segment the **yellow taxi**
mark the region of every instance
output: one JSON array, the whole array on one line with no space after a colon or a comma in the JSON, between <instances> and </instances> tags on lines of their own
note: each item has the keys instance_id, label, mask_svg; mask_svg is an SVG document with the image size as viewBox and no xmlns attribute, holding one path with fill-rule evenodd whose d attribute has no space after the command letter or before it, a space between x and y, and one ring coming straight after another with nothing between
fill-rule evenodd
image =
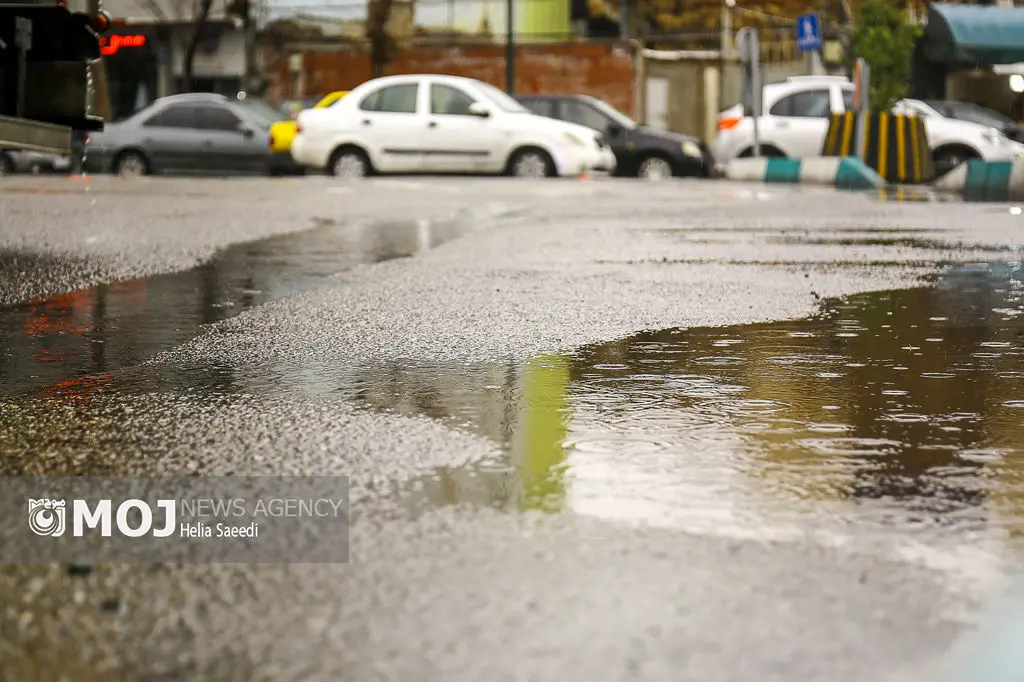
<instances>
[{"instance_id":1,"label":"yellow taxi","mask_svg":"<svg viewBox=\"0 0 1024 682\"><path fill-rule=\"evenodd\" d=\"M296 120L274 122L270 129L270 143L272 151L276 153L288 154L297 132ZM313 108L325 108L332 105L346 95L350 91L336 91L330 93L317 102Z\"/></svg>"}]
</instances>

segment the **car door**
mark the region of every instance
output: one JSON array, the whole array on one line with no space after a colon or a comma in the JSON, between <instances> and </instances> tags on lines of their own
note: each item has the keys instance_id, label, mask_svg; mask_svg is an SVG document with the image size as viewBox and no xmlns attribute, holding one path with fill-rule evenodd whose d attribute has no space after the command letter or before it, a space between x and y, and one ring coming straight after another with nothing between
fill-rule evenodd
<instances>
[{"instance_id":1,"label":"car door","mask_svg":"<svg viewBox=\"0 0 1024 682\"><path fill-rule=\"evenodd\" d=\"M772 105L769 111L769 116L763 118L767 128L764 142L773 144L788 156L796 158L813 157L821 155L829 123L829 118L832 108L830 90L827 86L795 92L781 98Z\"/></svg>"},{"instance_id":2,"label":"car door","mask_svg":"<svg viewBox=\"0 0 1024 682\"><path fill-rule=\"evenodd\" d=\"M480 172L497 166L497 153L502 136L495 119L470 113L471 107L478 99L462 88L448 83L430 81L429 86L429 111L426 121L426 136L423 142L423 170L429 172Z\"/></svg>"},{"instance_id":3,"label":"car door","mask_svg":"<svg viewBox=\"0 0 1024 682\"><path fill-rule=\"evenodd\" d=\"M201 168L223 172L252 172L265 170L268 159L266 144L256 127L243 121L241 117L226 104L214 103L205 103L197 107L197 116L198 124L203 136L201 154L197 161Z\"/></svg>"},{"instance_id":4,"label":"car door","mask_svg":"<svg viewBox=\"0 0 1024 682\"><path fill-rule=\"evenodd\" d=\"M163 107L141 122L139 144L156 171L184 171L191 165L190 161L201 149L202 137L198 129L194 105L189 103L175 103Z\"/></svg>"},{"instance_id":5,"label":"car door","mask_svg":"<svg viewBox=\"0 0 1024 682\"><path fill-rule=\"evenodd\" d=\"M426 138L426 103L420 103L420 81L411 81L385 86L368 94L360 101L356 113L360 139L369 152L376 169L383 172L419 172L422 167L422 148Z\"/></svg>"}]
</instances>

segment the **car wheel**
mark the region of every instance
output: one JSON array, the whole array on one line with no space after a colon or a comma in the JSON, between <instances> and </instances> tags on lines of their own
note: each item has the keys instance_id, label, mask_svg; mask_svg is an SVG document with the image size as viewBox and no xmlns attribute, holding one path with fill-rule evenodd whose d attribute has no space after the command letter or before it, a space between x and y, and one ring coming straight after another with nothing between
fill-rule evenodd
<instances>
[{"instance_id":1,"label":"car wheel","mask_svg":"<svg viewBox=\"0 0 1024 682\"><path fill-rule=\"evenodd\" d=\"M652 156L644 159L640 164L637 171L637 177L647 180L657 181L670 178L674 175L671 163L665 158L658 156Z\"/></svg>"},{"instance_id":2,"label":"car wheel","mask_svg":"<svg viewBox=\"0 0 1024 682\"><path fill-rule=\"evenodd\" d=\"M336 177L352 179L356 179L366 177L370 172L370 164L364 153L355 149L348 149L337 152L332 158L330 169L331 174Z\"/></svg>"},{"instance_id":3,"label":"car wheel","mask_svg":"<svg viewBox=\"0 0 1024 682\"><path fill-rule=\"evenodd\" d=\"M940 176L945 174L962 164L973 159L979 158L973 151L962 147L948 147L937 150L934 154L933 161L936 175Z\"/></svg>"},{"instance_id":4,"label":"car wheel","mask_svg":"<svg viewBox=\"0 0 1024 682\"><path fill-rule=\"evenodd\" d=\"M115 163L114 168L115 174L124 178L131 178L143 176L149 174L149 168L148 163L142 155L136 152L125 152L118 157Z\"/></svg>"},{"instance_id":5,"label":"car wheel","mask_svg":"<svg viewBox=\"0 0 1024 682\"><path fill-rule=\"evenodd\" d=\"M553 161L547 153L539 149L524 149L515 154L509 165L509 174L514 177L525 178L540 178L551 177L555 175L555 169Z\"/></svg>"},{"instance_id":6,"label":"car wheel","mask_svg":"<svg viewBox=\"0 0 1024 682\"><path fill-rule=\"evenodd\" d=\"M15 174L15 169L13 161L5 154L0 154L0 176Z\"/></svg>"}]
</instances>

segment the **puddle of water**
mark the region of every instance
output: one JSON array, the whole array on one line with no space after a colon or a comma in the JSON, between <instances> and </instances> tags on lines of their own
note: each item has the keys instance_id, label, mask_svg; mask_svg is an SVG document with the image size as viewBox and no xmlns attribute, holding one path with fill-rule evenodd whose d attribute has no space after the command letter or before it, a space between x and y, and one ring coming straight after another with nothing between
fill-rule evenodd
<instances>
[{"instance_id":1,"label":"puddle of water","mask_svg":"<svg viewBox=\"0 0 1024 682\"><path fill-rule=\"evenodd\" d=\"M825 528L838 533L969 544L979 533L1018 537L1024 533L1024 319L1024 273L1016 263L956 267L925 288L867 294L823 302L821 312L810 319L721 328L663 330L521 363L466 365L399 363L336 367L169 369L159 382L162 391L198 386L213 391L344 397L368 409L427 416L492 439L505 454L497 461L427 474L401 494L410 507L467 502L512 510L534 508L759 537Z\"/></svg>"},{"instance_id":2,"label":"puddle of water","mask_svg":"<svg viewBox=\"0 0 1024 682\"><path fill-rule=\"evenodd\" d=\"M190 340L202 325L229 318L247 309L278 298L331 283L335 275L354 266L411 256L439 245L457 236L462 229L458 223L404 222L341 226L325 220L318 228L228 247L206 264L189 270L102 286L0 309L0 395L20 393L42 388L78 385L82 379L138 364L160 351ZM22 260L0 261L0 271L24 267Z\"/></svg>"},{"instance_id":3,"label":"puddle of water","mask_svg":"<svg viewBox=\"0 0 1024 682\"><path fill-rule=\"evenodd\" d=\"M880 201L918 203L963 203L963 197L955 194L940 192L929 186L903 185L905 186L891 186L878 190L874 197Z\"/></svg>"},{"instance_id":4,"label":"puddle of water","mask_svg":"<svg viewBox=\"0 0 1024 682\"><path fill-rule=\"evenodd\" d=\"M861 295L826 303L812 319L723 328L658 331L523 363L463 366L421 364L305 369L301 375L288 369L263 384L258 367L234 371L246 390L286 390L309 394L341 394L372 409L426 415L495 440L506 453L501 460L424 476L404 494L409 504L432 505L467 502L510 509L536 508L763 537L784 528L798 535L813 526L883 538L946 539L967 543L979 533L1019 536L1024 529L1024 318L1011 312L1024 310L1024 275L1017 264L951 269L933 287Z\"/></svg>"},{"instance_id":5,"label":"puddle of water","mask_svg":"<svg viewBox=\"0 0 1024 682\"><path fill-rule=\"evenodd\" d=\"M859 537L964 550L996 538L1020 539L1024 530L1024 271L1015 262L956 266L924 288L867 294L823 302L820 313L809 319L709 329L670 329L521 362L480 364L374 363L345 366L149 368L113 374L115 391L199 391L342 397L367 409L426 416L491 439L503 453L497 460L424 474L397 495L409 509L465 502L513 510L537 509L680 527L695 531L762 538L804 536L813 530L837 538ZM234 297L206 296L215 303L284 292L325 274L307 268L297 283L288 286L254 276L253 256L239 257L246 266L232 271ZM56 316L45 338L86 337L99 318L95 305L86 314ZM124 365L145 353L119 340ZM118 335L129 337L135 329L122 314ZM201 279L192 279L193 300L201 300ZM214 319L224 308L196 304ZM46 364L41 359L21 358L32 369ZM85 357L82 371L102 366ZM283 258L277 247L264 257ZM363 253L396 253L367 248Z\"/></svg>"}]
</instances>

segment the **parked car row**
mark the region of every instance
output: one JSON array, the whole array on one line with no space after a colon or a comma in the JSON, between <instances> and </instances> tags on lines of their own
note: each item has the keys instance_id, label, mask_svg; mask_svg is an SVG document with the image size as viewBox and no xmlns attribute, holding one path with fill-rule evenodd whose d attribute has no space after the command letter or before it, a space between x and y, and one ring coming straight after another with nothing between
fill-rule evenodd
<instances>
[{"instance_id":1,"label":"parked car row","mask_svg":"<svg viewBox=\"0 0 1024 682\"><path fill-rule=\"evenodd\" d=\"M318 101L291 101L276 109L259 99L208 94L177 95L164 98L90 136L85 170L130 175L157 173L291 174L312 171L350 177L389 173L502 174L525 177L577 175L591 171L654 180L671 177L707 177L728 160L753 154L753 121L739 104L722 112L712 146L695 137L654 129L640 124L602 100L585 95L523 95L516 99L480 80L440 75L407 75L373 79L350 91L333 92ZM845 77L801 76L765 86L759 128L761 153L766 156L806 157L820 155L831 115L851 109L854 85ZM968 102L905 100L898 102L893 111L923 117L937 169L941 173L969 159L1001 160L1024 157L1024 132L1013 120ZM68 171L70 164L66 157L0 149L0 173Z\"/></svg>"},{"instance_id":2,"label":"parked car row","mask_svg":"<svg viewBox=\"0 0 1024 682\"><path fill-rule=\"evenodd\" d=\"M844 77L824 76L797 76L778 84L765 85L763 99L764 115L758 118L761 153L765 156L801 158L820 155L828 130L830 114L852 110L854 84ZM978 111L989 112L981 107L947 102L936 107L916 100L903 100L894 105L893 112L915 114L923 117L937 172L941 174L970 159L1007 160L1024 157L1024 145L1007 137L1005 122L979 115ZM749 156L753 153L754 139L753 117L744 116L742 105L736 105L721 113L718 122L718 134L712 146L717 163L724 163L734 158ZM948 116L940 112L944 109L949 112Z\"/></svg>"}]
</instances>

